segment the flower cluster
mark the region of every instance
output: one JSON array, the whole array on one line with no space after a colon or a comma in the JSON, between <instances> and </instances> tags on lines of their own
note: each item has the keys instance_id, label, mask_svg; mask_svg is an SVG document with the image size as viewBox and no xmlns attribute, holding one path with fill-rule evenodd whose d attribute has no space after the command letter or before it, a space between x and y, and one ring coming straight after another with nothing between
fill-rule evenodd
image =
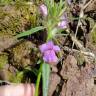
<instances>
[{"instance_id":1,"label":"flower cluster","mask_svg":"<svg viewBox=\"0 0 96 96\"><path fill-rule=\"evenodd\" d=\"M67 28L68 24L68 22L66 14L63 14L60 18L60 22L56 25L60 28L63 29ZM48 13L48 10L46 5L42 4L38 7L40 8L40 13L45 17L47 17Z\"/></svg>"},{"instance_id":2,"label":"flower cluster","mask_svg":"<svg viewBox=\"0 0 96 96\"><path fill-rule=\"evenodd\" d=\"M52 64L56 63L55 64L58 62L58 56L57 58L56 53L60 51L60 50L59 46L55 45L54 44L52 41L50 41L46 43L39 46L39 48L43 56L43 60L47 63Z\"/></svg>"}]
</instances>

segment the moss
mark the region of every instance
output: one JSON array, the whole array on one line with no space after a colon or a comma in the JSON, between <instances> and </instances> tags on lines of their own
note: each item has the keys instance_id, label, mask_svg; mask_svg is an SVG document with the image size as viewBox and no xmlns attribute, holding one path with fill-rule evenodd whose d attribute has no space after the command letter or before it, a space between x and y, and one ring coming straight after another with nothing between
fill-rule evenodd
<instances>
[{"instance_id":1,"label":"moss","mask_svg":"<svg viewBox=\"0 0 96 96\"><path fill-rule=\"evenodd\" d=\"M92 37L92 41L95 45L96 43L96 31L91 33Z\"/></svg>"},{"instance_id":2,"label":"moss","mask_svg":"<svg viewBox=\"0 0 96 96\"><path fill-rule=\"evenodd\" d=\"M3 69L6 63L7 65L8 63L8 57L6 53L2 54L0 54L0 69Z\"/></svg>"},{"instance_id":3,"label":"moss","mask_svg":"<svg viewBox=\"0 0 96 96\"><path fill-rule=\"evenodd\" d=\"M0 0L0 3L3 4L9 4L13 2L14 2L14 1L14 0L4 0ZM20 2L29 1L31 0L15 0L16 3L17 2Z\"/></svg>"},{"instance_id":4,"label":"moss","mask_svg":"<svg viewBox=\"0 0 96 96\"><path fill-rule=\"evenodd\" d=\"M2 7L1 5L0 8L0 14L1 12L0 17L0 35L11 35L13 36L20 32L25 31L23 30L27 30L29 29L36 24L36 7L35 5L31 5L31 6L24 4L26 5L20 5L20 4L18 5L17 3L13 5L7 5Z\"/></svg>"},{"instance_id":5,"label":"moss","mask_svg":"<svg viewBox=\"0 0 96 96\"><path fill-rule=\"evenodd\" d=\"M21 83L23 78L23 71L21 72L17 72L15 76L11 73L10 72L9 81L12 82L17 83Z\"/></svg>"},{"instance_id":6,"label":"moss","mask_svg":"<svg viewBox=\"0 0 96 96\"><path fill-rule=\"evenodd\" d=\"M77 53L79 54L75 54L75 58L77 59L77 64L80 66L84 64L85 60L84 55L81 53Z\"/></svg>"},{"instance_id":7,"label":"moss","mask_svg":"<svg viewBox=\"0 0 96 96\"><path fill-rule=\"evenodd\" d=\"M36 62L38 58L35 56L37 56L37 52L33 52L32 50L37 47L36 46L36 45L29 41L24 41L22 42L14 47L15 48L10 49L11 55L10 61L11 60L10 62L16 67L19 68L23 68L29 65L33 65L37 63Z\"/></svg>"},{"instance_id":8,"label":"moss","mask_svg":"<svg viewBox=\"0 0 96 96\"><path fill-rule=\"evenodd\" d=\"M96 45L96 24L95 24L91 32L91 39L92 43Z\"/></svg>"},{"instance_id":9,"label":"moss","mask_svg":"<svg viewBox=\"0 0 96 96\"><path fill-rule=\"evenodd\" d=\"M16 2L17 3L9 5L1 6L0 7L0 38L1 42L0 43L4 44L4 40L8 40L8 38L12 38L15 35L26 30L28 30L32 27L36 26L37 23L36 18L36 6L34 5L30 5L29 7L29 5ZM32 49L34 49L34 44L31 43L33 42L28 41L24 41L22 42L21 42L15 45L11 48L7 49L9 53L8 54L4 53L5 54L0 54L0 68L1 70L4 66L4 65L9 63L9 61L12 67L13 65L16 70L18 70L15 68L19 67L23 67L23 68L28 65L33 64L33 66L36 62L37 57L34 57L38 54L33 52L32 53ZM13 82L21 82L22 76L23 76L22 73L19 72L19 74L17 71L13 72L14 71L8 71L8 70L4 68L7 80L6 78L6 80ZM9 41L8 43L10 43ZM16 66L18 67L15 67Z\"/></svg>"}]
</instances>

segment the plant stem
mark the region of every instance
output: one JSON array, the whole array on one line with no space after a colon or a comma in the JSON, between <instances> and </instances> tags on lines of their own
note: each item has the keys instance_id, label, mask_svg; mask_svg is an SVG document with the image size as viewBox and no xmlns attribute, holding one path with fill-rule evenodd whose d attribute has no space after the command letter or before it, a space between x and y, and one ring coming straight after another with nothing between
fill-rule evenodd
<instances>
[{"instance_id":1,"label":"plant stem","mask_svg":"<svg viewBox=\"0 0 96 96\"><path fill-rule=\"evenodd\" d=\"M36 87L35 96L40 96L38 95L39 91L39 88L40 82L42 71L41 72L42 67L42 63L40 66L40 67L37 79L36 83Z\"/></svg>"}]
</instances>

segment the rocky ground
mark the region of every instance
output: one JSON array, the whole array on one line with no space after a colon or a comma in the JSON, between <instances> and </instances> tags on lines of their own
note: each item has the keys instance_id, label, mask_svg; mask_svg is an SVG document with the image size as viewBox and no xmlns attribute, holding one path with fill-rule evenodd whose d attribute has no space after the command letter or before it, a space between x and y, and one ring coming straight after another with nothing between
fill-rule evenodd
<instances>
[{"instance_id":1,"label":"rocky ground","mask_svg":"<svg viewBox=\"0 0 96 96\"><path fill-rule=\"evenodd\" d=\"M89 18L84 21L83 22L84 26L83 24L82 29L80 26L77 36L77 38L74 38L74 32L76 29L75 25L77 25L77 21L73 21L69 23L69 27L71 31L72 31L70 35L65 37L61 36L60 36L56 38L60 47L62 51L61 52L62 58L61 58L59 63L55 66L51 66L51 70L52 70L50 78L49 91L48 96L95 96L96 92L96 0L88 0L91 1L89 5L84 9L84 12L86 16L85 18ZM26 5L22 5L22 7L17 3L13 5L0 5L0 57L0 80L5 82L1 83L0 84L14 83L27 82L31 82L35 83L36 81L36 77L31 70L34 69L38 69L40 65L36 64L38 60L41 56L38 50L38 46L43 42L44 42L44 37L42 40L42 36L46 37L46 34L43 32L27 37L24 37L24 39L17 39L16 40L15 35L19 33L29 29L39 24L37 23L39 22L37 18L39 18L36 13L36 7L37 6L33 5L30 7ZM71 12L75 11L79 14L80 10L75 10L80 6L76 3L71 6ZM75 45L71 51L72 45L72 40L75 44ZM39 95L42 96L42 94ZM95 26L94 28L92 27Z\"/></svg>"}]
</instances>

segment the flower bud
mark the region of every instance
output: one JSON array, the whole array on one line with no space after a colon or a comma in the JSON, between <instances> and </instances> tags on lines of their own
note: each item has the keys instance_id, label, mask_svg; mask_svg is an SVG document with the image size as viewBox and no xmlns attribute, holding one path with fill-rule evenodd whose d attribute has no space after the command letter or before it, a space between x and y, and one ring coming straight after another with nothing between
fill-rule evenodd
<instances>
[{"instance_id":1,"label":"flower bud","mask_svg":"<svg viewBox=\"0 0 96 96\"><path fill-rule=\"evenodd\" d=\"M63 14L60 19L60 22L58 23L58 27L62 29L63 29L67 28L68 24L68 22L66 14Z\"/></svg>"},{"instance_id":2,"label":"flower bud","mask_svg":"<svg viewBox=\"0 0 96 96\"><path fill-rule=\"evenodd\" d=\"M70 6L72 2L72 0L67 0L67 2Z\"/></svg>"},{"instance_id":3,"label":"flower bud","mask_svg":"<svg viewBox=\"0 0 96 96\"><path fill-rule=\"evenodd\" d=\"M39 7L40 9L40 13L45 17L48 15L47 6L43 4L42 3Z\"/></svg>"}]
</instances>

